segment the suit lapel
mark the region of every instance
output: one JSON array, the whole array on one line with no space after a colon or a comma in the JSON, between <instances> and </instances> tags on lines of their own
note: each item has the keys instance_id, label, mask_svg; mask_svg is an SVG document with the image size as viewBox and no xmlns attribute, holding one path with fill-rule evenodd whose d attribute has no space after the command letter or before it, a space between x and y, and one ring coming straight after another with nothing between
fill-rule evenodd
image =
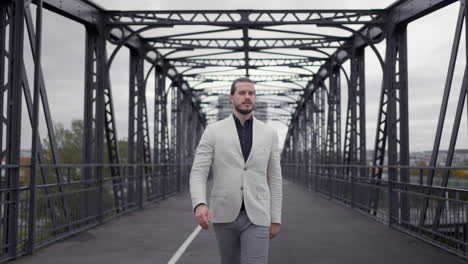
<instances>
[{"instance_id":1,"label":"suit lapel","mask_svg":"<svg viewBox=\"0 0 468 264\"><path fill-rule=\"evenodd\" d=\"M242 159L243 160L244 160L241 147L240 144L239 135L238 137L237 129L234 118L231 113L228 120L229 129L229 133L231 133L231 137L232 136L236 146L238 153Z\"/></svg>"},{"instance_id":2,"label":"suit lapel","mask_svg":"<svg viewBox=\"0 0 468 264\"><path fill-rule=\"evenodd\" d=\"M261 135L261 130L260 132L261 127L259 125L259 121L254 117L253 116L252 129L252 145L250 153L246 162L246 164L251 160L254 153L257 148L258 150L258 146L259 139Z\"/></svg>"}]
</instances>

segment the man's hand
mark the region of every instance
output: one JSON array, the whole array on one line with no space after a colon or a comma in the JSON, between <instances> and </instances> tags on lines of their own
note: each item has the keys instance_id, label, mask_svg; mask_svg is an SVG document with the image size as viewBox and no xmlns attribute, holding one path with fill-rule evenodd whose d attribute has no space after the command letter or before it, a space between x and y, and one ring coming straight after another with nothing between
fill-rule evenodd
<instances>
[{"instance_id":1,"label":"man's hand","mask_svg":"<svg viewBox=\"0 0 468 264\"><path fill-rule=\"evenodd\" d=\"M195 210L195 217L198 224L204 229L208 229L209 222L211 221L211 216L209 212L209 210L207 206L203 204L201 204L197 206Z\"/></svg>"},{"instance_id":2,"label":"man's hand","mask_svg":"<svg viewBox=\"0 0 468 264\"><path fill-rule=\"evenodd\" d=\"M270 229L270 239L274 239L272 238L276 237L280 230L280 224L276 223L272 223Z\"/></svg>"}]
</instances>

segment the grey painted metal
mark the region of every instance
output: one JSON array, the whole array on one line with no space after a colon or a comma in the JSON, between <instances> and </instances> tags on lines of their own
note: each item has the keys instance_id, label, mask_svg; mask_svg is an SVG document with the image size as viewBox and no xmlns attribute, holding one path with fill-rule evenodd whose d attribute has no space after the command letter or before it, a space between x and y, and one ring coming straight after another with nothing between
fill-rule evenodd
<instances>
[{"instance_id":1,"label":"grey painted metal","mask_svg":"<svg viewBox=\"0 0 468 264\"><path fill-rule=\"evenodd\" d=\"M39 114L39 79L41 63L42 31L42 0L37 1L36 14L36 32L35 45L36 51L34 61L35 61L34 74L33 110L32 127L31 165L30 174L30 184L29 186L30 190L28 234L28 248L27 250L28 254L33 254L34 249L37 215L37 172L39 167L38 160L39 130L38 132Z\"/></svg>"},{"instance_id":2,"label":"grey painted metal","mask_svg":"<svg viewBox=\"0 0 468 264\"><path fill-rule=\"evenodd\" d=\"M10 54L8 63L7 96L6 139L6 144L5 149L2 149L2 153L6 153L6 164L20 164L21 119L22 89L22 67L24 32L24 13L25 5L23 0L16 0L13 4L10 10L11 23L9 40ZM6 183L7 191L5 200L9 202L5 207L5 213L7 216L5 223L6 233L5 249L8 257L15 257L18 253L19 244L18 235L18 216L20 204L19 203L19 167L6 168Z\"/></svg>"},{"instance_id":3,"label":"grey painted metal","mask_svg":"<svg viewBox=\"0 0 468 264\"><path fill-rule=\"evenodd\" d=\"M257 83L262 82L280 81L297 82L306 82L312 80L313 76L309 74L296 74L292 75L250 75L251 78L256 80ZM201 75L195 74L191 75L187 74L183 77L188 81L220 81L231 82L244 75Z\"/></svg>"},{"instance_id":4,"label":"grey painted metal","mask_svg":"<svg viewBox=\"0 0 468 264\"><path fill-rule=\"evenodd\" d=\"M157 38L154 42L151 38L144 39L152 44L154 48L161 49L184 48L209 49L209 48L216 49L246 50L255 51L266 49L270 49L313 48L311 47L320 48L341 48L345 38L295 38L249 38L247 34L247 37L241 38L199 38L189 39L185 38L181 39L161 39ZM248 31L247 27L244 31Z\"/></svg>"},{"instance_id":5,"label":"grey painted metal","mask_svg":"<svg viewBox=\"0 0 468 264\"><path fill-rule=\"evenodd\" d=\"M94 157L93 152L95 129L94 121L95 119L95 91L98 85L98 76L100 76L97 65L98 55L97 43L99 38L97 30L90 26L86 28L85 65L85 78L84 97L83 130L83 145L82 162L85 164L89 164L96 163ZM81 194L81 217L85 218L92 217L94 213L92 205L95 196L92 190L93 184L92 182L95 174L92 168L89 167L82 170L82 178L83 182L82 187L85 191Z\"/></svg>"},{"instance_id":6,"label":"grey painted metal","mask_svg":"<svg viewBox=\"0 0 468 264\"><path fill-rule=\"evenodd\" d=\"M364 49L360 48L351 51L351 68L350 87L348 87L348 108L345 139L344 164L355 165L359 164L364 165L366 164L366 127L365 104L365 53ZM356 190L354 187L354 180L358 177L366 177L361 173L349 167L347 167L344 173L346 179L351 183L350 188L347 193L352 199L352 207L360 203L359 199L363 197L355 197Z\"/></svg>"},{"instance_id":7,"label":"grey painted metal","mask_svg":"<svg viewBox=\"0 0 468 264\"><path fill-rule=\"evenodd\" d=\"M246 10L220 10L204 10L194 11L190 10L164 11L107 11L107 25L150 25L154 24L161 25L208 25L231 26L266 26L292 24L371 24L384 23L381 17L383 10L354 10L350 9L348 10Z\"/></svg>"},{"instance_id":8,"label":"grey painted metal","mask_svg":"<svg viewBox=\"0 0 468 264\"><path fill-rule=\"evenodd\" d=\"M449 63L448 70L443 93L442 102L437 125L435 138L430 160L428 166L435 166L437 162L444 123L446 116L448 102L452 84L456 60L463 27L463 21L466 16L466 3L461 1L461 4L458 15L454 38L451 51L451 55ZM422 208L422 212L420 216L420 220L419 224L423 225L426 220L427 209L429 201L428 199L423 202ZM434 180L435 171L430 171L427 180L427 185L433 185L433 178Z\"/></svg>"},{"instance_id":9,"label":"grey painted metal","mask_svg":"<svg viewBox=\"0 0 468 264\"><path fill-rule=\"evenodd\" d=\"M193 66L200 66L204 67L215 66L242 67L246 64L244 59L229 58L211 59L181 59L168 59L169 62L176 67ZM302 59L287 58L283 59L279 58L265 58L261 59L257 58L251 58L249 62L251 67L258 67L281 66L319 66L318 62L327 60L324 58Z\"/></svg>"},{"instance_id":10,"label":"grey painted metal","mask_svg":"<svg viewBox=\"0 0 468 264\"><path fill-rule=\"evenodd\" d=\"M97 85L95 91L95 131L94 145L95 161L96 163L100 164L104 163L105 118L105 90L108 84L108 75L106 52L106 40L103 38L104 30L102 26L98 26L97 30L99 33L96 43L97 56L96 65L98 73L97 78ZM96 216L99 223L103 222L105 217L104 212L104 168L98 165L95 169L95 175L97 188L96 193Z\"/></svg>"},{"instance_id":11,"label":"grey painted metal","mask_svg":"<svg viewBox=\"0 0 468 264\"><path fill-rule=\"evenodd\" d=\"M60 163L54 129L46 89L42 68L43 67L38 67L38 73L39 91L48 133L48 137L50 144L50 148L52 156L52 162L56 164ZM60 200L61 204L57 204L51 199L48 200L48 209L50 212L52 221L54 228L58 228L57 214L53 208L57 206L63 210L63 214L67 223L70 223L70 214L69 205L64 196ZM34 57L38 50L36 47L36 34L34 29L32 16L29 3L25 7L25 18L31 51ZM23 90L24 92L26 105L28 109L32 128L33 122L33 115L35 111L33 108L31 93L29 87L28 79L26 75L26 68L23 58ZM42 178L43 182L47 184L50 181L48 176L49 174L48 170L41 169ZM64 178L60 170L55 170L55 177L58 183L64 183ZM42 163L45 159L42 153L42 148L39 143L39 154L38 161ZM64 192L63 187L59 186L59 190L62 194ZM45 188L45 192L49 194L50 192L49 188Z\"/></svg>"},{"instance_id":12,"label":"grey painted metal","mask_svg":"<svg viewBox=\"0 0 468 264\"><path fill-rule=\"evenodd\" d=\"M6 28L11 24L11 16L7 14L7 10L11 10L11 4L7 6L7 3L2 3L0 6L0 65L5 65L6 59L8 61L9 53L6 49L7 32ZM0 249L2 254L7 256L7 258L12 255L9 252L7 232L8 228L7 224L7 215L1 212L0 217L0 230L1 234L0 238L3 245ZM5 76L6 68L4 71L3 67L0 71L0 116L5 121L4 104L5 92L10 79L8 75ZM6 185L6 177L1 175L4 174L5 169L2 169L2 174L0 174L0 188L4 189L9 187ZM3 129L4 121L2 124L0 131L0 149L3 153L4 149L3 144L4 133ZM5 202L7 201L6 192L2 191L0 194L0 202L3 209L3 207ZM2 256L1 259L5 259L6 258Z\"/></svg>"}]
</instances>

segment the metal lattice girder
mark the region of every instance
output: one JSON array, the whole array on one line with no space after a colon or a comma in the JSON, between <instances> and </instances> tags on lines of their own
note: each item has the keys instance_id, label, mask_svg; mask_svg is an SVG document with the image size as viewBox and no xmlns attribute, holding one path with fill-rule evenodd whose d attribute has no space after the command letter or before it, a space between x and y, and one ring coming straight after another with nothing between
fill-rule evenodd
<instances>
[{"instance_id":1,"label":"metal lattice girder","mask_svg":"<svg viewBox=\"0 0 468 264\"><path fill-rule=\"evenodd\" d=\"M348 94L348 106L345 141L344 163L349 165L366 164L366 149L365 145L366 140L365 125L365 54L364 49L360 48L352 51L351 64L351 72L350 85ZM350 167L346 167L345 175L349 175L350 171Z\"/></svg>"},{"instance_id":2,"label":"metal lattice girder","mask_svg":"<svg viewBox=\"0 0 468 264\"><path fill-rule=\"evenodd\" d=\"M97 163L98 156L93 154L96 147L96 136L102 133L95 131L99 128L96 123L98 119L104 119L103 126L105 133L106 142L109 161L112 164L120 164L120 155L117 142L118 139L116 130L113 106L112 94L109 75L105 69L105 65L107 61L107 56L103 37L97 30L91 27L87 27L86 33L85 76L85 99L83 131L83 163L88 164ZM125 203L125 194L120 166L110 166L112 178L113 187L114 207L118 213L122 210ZM101 199L99 194L95 194L91 191L86 191L82 193L81 203L82 201L82 217L89 217L98 212L90 212L91 204ZM91 183L94 172L89 168L84 168L82 175L84 182L83 187L88 189L94 187ZM98 103L97 96L99 92L103 106L98 108ZM98 113L98 109L104 112ZM103 77L106 79L104 83ZM96 116L99 114L103 116Z\"/></svg>"},{"instance_id":3,"label":"metal lattice girder","mask_svg":"<svg viewBox=\"0 0 468 264\"><path fill-rule=\"evenodd\" d=\"M332 164L339 164L341 161L340 157L341 155L341 89L340 68L336 66L331 69L332 74L330 75L329 82L328 111L328 115L327 138L327 154L328 162Z\"/></svg>"},{"instance_id":4,"label":"metal lattice girder","mask_svg":"<svg viewBox=\"0 0 468 264\"><path fill-rule=\"evenodd\" d=\"M170 163L174 164L177 163L178 157L178 153L180 150L180 142L178 136L180 127L180 123L179 123L181 116L180 94L176 84L173 84L171 92L171 110L170 143ZM170 176L175 179L176 190L180 190L180 177L179 170L174 166L170 166ZM171 183L170 186L174 186Z\"/></svg>"},{"instance_id":5,"label":"metal lattice girder","mask_svg":"<svg viewBox=\"0 0 468 264\"><path fill-rule=\"evenodd\" d=\"M401 217L406 221L408 216L406 201L404 195L397 196L393 191L393 183L397 181L409 182L408 173L407 169L396 170L395 166L409 166L408 109L407 74L406 29L406 25L401 25L392 29L391 33L387 38L387 43L385 65L380 104L375 151L373 162L374 165L382 165L384 161L385 149L385 141L386 137L388 141L388 164L391 166L388 171L388 203L389 210L388 221L390 225L399 217L396 203L399 203L401 207ZM379 203L378 189L371 198L371 209L377 210ZM374 179L381 179L382 175L382 169L372 169L371 177Z\"/></svg>"},{"instance_id":6,"label":"metal lattice girder","mask_svg":"<svg viewBox=\"0 0 468 264\"><path fill-rule=\"evenodd\" d=\"M2 159L5 158L5 164L15 165L20 164L21 130L21 115L22 93L23 75L22 71L23 65L24 16L25 3L21 0L16 0L9 6L2 8L5 16L1 19L9 25L8 48L8 57L5 47L2 48L2 60L7 59L8 74L1 84L2 86L2 122L0 142L6 142L4 147L2 143ZM20 167L14 166L5 170L2 174L2 185L6 190L3 199L5 202L1 213L5 215L2 220L4 238L2 242L6 245L3 249L7 256L16 256L19 249L18 240L18 220L20 204L19 205ZM7 37L4 31L2 38L2 45L5 45ZM5 114L4 111L5 94L6 92L7 111ZM6 140L3 141L3 134L6 134ZM1 70L4 71L3 64ZM8 17L8 21L4 20Z\"/></svg>"},{"instance_id":7,"label":"metal lattice girder","mask_svg":"<svg viewBox=\"0 0 468 264\"><path fill-rule=\"evenodd\" d=\"M265 49L305 48L341 48L344 43L344 38L333 38L329 39L325 38L280 38L282 39L274 38L248 38L248 50L253 51ZM160 49L186 48L205 49L221 49L242 50L246 48L244 39L223 38L185 39L167 39L153 40L149 39L145 39L155 48Z\"/></svg>"},{"instance_id":8,"label":"metal lattice girder","mask_svg":"<svg viewBox=\"0 0 468 264\"><path fill-rule=\"evenodd\" d=\"M271 89L257 88L255 91L256 96L272 95L283 96L290 96L299 95L303 93L303 89ZM230 90L223 88L225 89L213 89L199 90L195 90L194 93L200 96L202 95L207 96L211 96L228 95L230 94Z\"/></svg>"},{"instance_id":9,"label":"metal lattice girder","mask_svg":"<svg viewBox=\"0 0 468 264\"><path fill-rule=\"evenodd\" d=\"M159 180L159 190L164 200L166 198L167 190L167 180L168 168L165 164L169 161L169 154L167 111L166 79L168 76L169 64L165 61L161 61L161 66L156 68L155 75L155 103L154 112L155 121L154 144L154 161L158 166L157 168Z\"/></svg>"},{"instance_id":10,"label":"metal lattice girder","mask_svg":"<svg viewBox=\"0 0 468 264\"><path fill-rule=\"evenodd\" d=\"M145 142L149 138L149 134L147 124L146 109L144 79L144 58L141 56L139 51L132 49L130 52L130 67L129 118L128 147L128 153L129 163L134 163L141 164L150 161L149 142ZM141 209L143 205L143 175L149 169L143 169L143 166L138 166L134 178L131 182L130 186L134 189L135 200ZM147 178L147 194L151 193L149 178Z\"/></svg>"},{"instance_id":11,"label":"metal lattice girder","mask_svg":"<svg viewBox=\"0 0 468 264\"><path fill-rule=\"evenodd\" d=\"M312 75L298 74L293 75L250 75L251 80L252 78L256 82L270 82L277 81L298 82L302 82L300 81L306 82L312 80L313 76ZM244 77L244 75L203 75L195 74L193 75L184 75L184 79L187 81L203 81L207 82L214 81L222 81L231 82L238 78Z\"/></svg>"},{"instance_id":12,"label":"metal lattice girder","mask_svg":"<svg viewBox=\"0 0 468 264\"><path fill-rule=\"evenodd\" d=\"M219 11L203 10L199 11L107 11L107 19L106 23L109 25L200 25L239 26L262 26L292 24L372 24L385 22L382 20L383 10L240 10L236 11L230 10Z\"/></svg>"},{"instance_id":13,"label":"metal lattice girder","mask_svg":"<svg viewBox=\"0 0 468 264\"><path fill-rule=\"evenodd\" d=\"M165 108L164 102L164 97L165 83L167 67L164 66L167 64L162 64L162 67L157 67L155 73L155 85L154 118L154 148L153 163L158 164L156 165L163 163L164 154L163 153L163 144L162 140L163 134L163 127L162 123L163 115L163 108ZM160 165L155 168L155 170L157 173L157 186L155 186L159 193L164 195L164 189L162 175L163 171Z\"/></svg>"},{"instance_id":14,"label":"metal lattice girder","mask_svg":"<svg viewBox=\"0 0 468 264\"><path fill-rule=\"evenodd\" d=\"M209 67L213 66L232 67L242 67L246 64L244 59L168 59L169 62L176 67L186 67L190 66L195 67ZM249 63L250 67L260 67L283 66L293 66L297 67L308 66L320 66L320 62L326 60L325 58L305 59L289 59L272 58L254 59L250 58Z\"/></svg>"},{"instance_id":15,"label":"metal lattice girder","mask_svg":"<svg viewBox=\"0 0 468 264\"><path fill-rule=\"evenodd\" d=\"M4 159L6 164L19 164L20 160L20 136L21 126L22 72L23 42L24 22L23 24L24 8L24 3L18 0L8 5L0 5L1 19L0 49L1 70L0 77L0 97L2 124L0 131L1 158ZM1 196L1 222L2 244L3 258L10 258L16 256L18 248L18 237L19 181L19 168L2 169L0 181L1 186L5 191L0 192ZM5 100L8 105L6 114L4 104ZM6 133L6 140L3 139ZM7 38L10 42L7 44ZM5 30L8 26L9 30Z\"/></svg>"},{"instance_id":16,"label":"metal lattice girder","mask_svg":"<svg viewBox=\"0 0 468 264\"><path fill-rule=\"evenodd\" d=\"M107 75L107 84L104 88L105 112L105 128L106 142L109 161L110 163L115 165L120 164L120 153L118 141L117 131L115 121L112 91L110 79L110 75ZM112 166L110 167L112 178L114 201L114 205L117 213L122 210L125 203L125 189L124 184L121 184L125 181L122 179L123 175L120 167L116 166ZM105 56L107 59L107 54Z\"/></svg>"}]
</instances>

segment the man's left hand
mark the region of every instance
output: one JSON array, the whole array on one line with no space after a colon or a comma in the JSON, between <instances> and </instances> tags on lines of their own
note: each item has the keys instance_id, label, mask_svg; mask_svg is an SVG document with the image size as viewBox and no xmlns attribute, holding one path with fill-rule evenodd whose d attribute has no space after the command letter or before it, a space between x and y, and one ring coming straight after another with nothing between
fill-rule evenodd
<instances>
[{"instance_id":1,"label":"man's left hand","mask_svg":"<svg viewBox=\"0 0 468 264\"><path fill-rule=\"evenodd\" d=\"M276 237L280 230L280 224L276 223L272 223L270 229L270 239L274 239L272 238Z\"/></svg>"}]
</instances>

